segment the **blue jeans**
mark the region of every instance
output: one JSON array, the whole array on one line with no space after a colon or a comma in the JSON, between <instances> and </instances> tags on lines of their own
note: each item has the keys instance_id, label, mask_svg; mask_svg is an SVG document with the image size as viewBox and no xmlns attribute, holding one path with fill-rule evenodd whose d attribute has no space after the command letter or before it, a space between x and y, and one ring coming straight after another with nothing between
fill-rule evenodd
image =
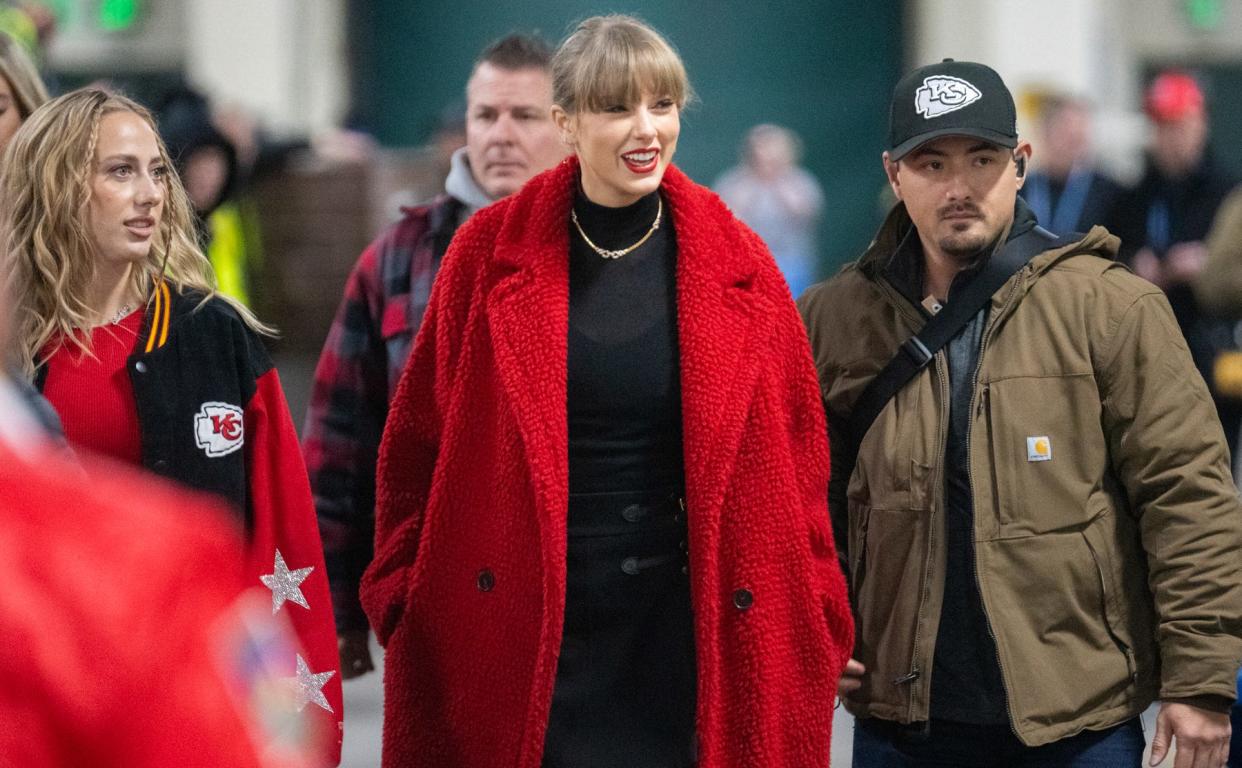
<instances>
[{"instance_id":1,"label":"blue jeans","mask_svg":"<svg viewBox=\"0 0 1242 768\"><path fill-rule=\"evenodd\" d=\"M852 768L1057 768L1139 768L1145 747L1145 738L1139 717L1102 731L1087 731L1040 747L1026 747L1006 725L974 725L933 720L926 731L873 719L856 721Z\"/></svg>"},{"instance_id":2,"label":"blue jeans","mask_svg":"<svg viewBox=\"0 0 1242 768\"><path fill-rule=\"evenodd\" d=\"M1232 732L1230 750L1227 763L1228 768L1242 768L1242 702L1237 702L1232 707L1230 713ZM1237 677L1238 684L1242 687L1242 670L1240 670Z\"/></svg>"}]
</instances>

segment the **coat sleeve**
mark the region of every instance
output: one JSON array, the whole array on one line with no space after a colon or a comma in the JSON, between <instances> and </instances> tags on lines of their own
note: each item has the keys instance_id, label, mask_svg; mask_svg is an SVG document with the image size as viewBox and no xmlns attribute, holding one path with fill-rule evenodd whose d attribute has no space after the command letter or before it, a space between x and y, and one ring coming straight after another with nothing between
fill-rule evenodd
<instances>
[{"instance_id":1,"label":"coat sleeve","mask_svg":"<svg viewBox=\"0 0 1242 768\"><path fill-rule=\"evenodd\" d=\"M1242 655L1242 511L1231 475L1228 451L1208 389L1194 367L1188 350L1164 295L1150 287L1113 316L1102 358L1097 363L1105 429L1114 470L1123 483L1140 530L1158 622L1157 638L1161 656L1161 699L1205 696L1235 697L1235 678Z\"/></svg>"},{"instance_id":2,"label":"coat sleeve","mask_svg":"<svg viewBox=\"0 0 1242 768\"><path fill-rule=\"evenodd\" d=\"M323 553L305 466L276 370L271 367L256 380L256 390L245 410L245 425L251 533L247 563L250 583L264 586L272 595L273 614L284 614L293 626L301 649L301 661L289 658L287 668L290 679L297 679L305 700L301 715L333 736L333 750L326 763L333 766L339 764L342 715L342 697L336 636Z\"/></svg>"}]
</instances>

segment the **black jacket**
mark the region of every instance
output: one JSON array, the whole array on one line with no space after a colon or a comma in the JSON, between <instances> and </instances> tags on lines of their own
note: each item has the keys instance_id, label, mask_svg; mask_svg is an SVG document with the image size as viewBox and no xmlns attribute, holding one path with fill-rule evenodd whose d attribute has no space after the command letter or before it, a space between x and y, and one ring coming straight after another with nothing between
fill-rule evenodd
<instances>
[{"instance_id":1,"label":"black jacket","mask_svg":"<svg viewBox=\"0 0 1242 768\"><path fill-rule=\"evenodd\" d=\"M1198 167L1181 179L1169 179L1149 158L1145 172L1138 184L1121 195L1107 228L1122 240L1118 259L1130 265L1137 251L1145 247L1151 248L1157 257L1163 259L1169 247L1178 243L1206 240L1218 208L1234 186L1234 179L1205 154ZM1171 286L1166 292L1171 306L1186 339L1197 367L1211 386L1213 361L1220 350L1233 348L1232 324L1207 314L1198 304L1190 285Z\"/></svg>"},{"instance_id":2,"label":"black jacket","mask_svg":"<svg viewBox=\"0 0 1242 768\"><path fill-rule=\"evenodd\" d=\"M246 413L256 395L259 380L273 370L273 365L261 341L229 304L215 297L204 303L202 293L178 293L161 283L145 317L136 349L126 363L136 402L141 434L143 467L196 489L224 496L236 510L245 510L248 529L252 523L251 496L247 476L244 426ZM35 383L41 392L46 378L46 367L39 368Z\"/></svg>"}]
</instances>

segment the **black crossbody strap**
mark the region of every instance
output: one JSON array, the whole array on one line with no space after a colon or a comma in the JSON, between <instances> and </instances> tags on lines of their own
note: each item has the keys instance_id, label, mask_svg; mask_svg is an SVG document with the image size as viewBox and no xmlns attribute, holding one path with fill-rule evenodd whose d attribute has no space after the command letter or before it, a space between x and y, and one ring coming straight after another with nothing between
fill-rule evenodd
<instances>
[{"instance_id":1,"label":"black crossbody strap","mask_svg":"<svg viewBox=\"0 0 1242 768\"><path fill-rule=\"evenodd\" d=\"M1042 227L1037 226L1009 241L992 256L979 274L938 313L931 318L918 333L905 341L891 360L867 386L855 404L849 420L848 433L854 445L858 445L889 400L934 358L935 354L951 340L1031 258L1044 251L1076 242L1081 236L1058 237Z\"/></svg>"}]
</instances>

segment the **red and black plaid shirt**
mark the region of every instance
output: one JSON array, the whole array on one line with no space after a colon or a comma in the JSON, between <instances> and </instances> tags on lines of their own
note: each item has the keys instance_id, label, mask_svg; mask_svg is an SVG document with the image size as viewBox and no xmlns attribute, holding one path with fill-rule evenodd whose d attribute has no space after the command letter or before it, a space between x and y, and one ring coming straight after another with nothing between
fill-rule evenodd
<instances>
[{"instance_id":1,"label":"red and black plaid shirt","mask_svg":"<svg viewBox=\"0 0 1242 768\"><path fill-rule=\"evenodd\" d=\"M375 468L379 443L391 399L427 305L436 271L461 217L463 204L451 197L441 196L428 205L405 209L403 219L384 231L362 254L347 280L344 294L317 365L303 433L303 450L314 496L332 594L338 632L368 627L358 599L358 583L373 554Z\"/></svg>"}]
</instances>

